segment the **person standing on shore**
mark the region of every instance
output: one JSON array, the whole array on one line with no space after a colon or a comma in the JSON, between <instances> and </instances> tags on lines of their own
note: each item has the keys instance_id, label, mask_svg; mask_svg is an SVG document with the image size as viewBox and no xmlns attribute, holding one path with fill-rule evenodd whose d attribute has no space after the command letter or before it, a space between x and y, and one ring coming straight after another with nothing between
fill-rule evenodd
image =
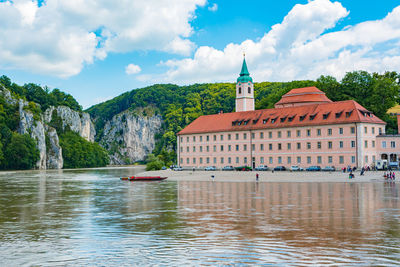
<instances>
[{"instance_id":1,"label":"person standing on shore","mask_svg":"<svg viewBox=\"0 0 400 267\"><path fill-rule=\"evenodd\" d=\"M259 179L259 175L260 174L256 173L256 180L258 183Z\"/></svg>"}]
</instances>

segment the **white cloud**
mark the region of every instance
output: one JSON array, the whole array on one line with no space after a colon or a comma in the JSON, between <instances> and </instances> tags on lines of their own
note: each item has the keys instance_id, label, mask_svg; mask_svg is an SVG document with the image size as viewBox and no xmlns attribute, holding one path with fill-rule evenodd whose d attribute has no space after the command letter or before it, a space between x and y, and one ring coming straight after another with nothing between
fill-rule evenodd
<instances>
[{"instance_id":1,"label":"white cloud","mask_svg":"<svg viewBox=\"0 0 400 267\"><path fill-rule=\"evenodd\" d=\"M151 50L164 51L189 56L195 46L187 39L192 33L191 21L194 17L194 12L198 6L206 5L206 0L173 0L169 1L159 0L134 1L118 0L56 0L46 1L42 6L38 7L37 2L32 0L15 0L0 3L0 68L22 69L34 72L66 77L78 74L86 64L90 64L96 59L104 59L109 52L127 52L137 50Z\"/></svg>"},{"instance_id":2,"label":"white cloud","mask_svg":"<svg viewBox=\"0 0 400 267\"><path fill-rule=\"evenodd\" d=\"M133 74L137 74L137 73L141 72L141 70L140 66L134 64L131 64L127 65L125 69L125 73L129 75Z\"/></svg>"},{"instance_id":3,"label":"white cloud","mask_svg":"<svg viewBox=\"0 0 400 267\"><path fill-rule=\"evenodd\" d=\"M296 4L280 24L275 25L258 41L247 40L239 44L230 43L222 51L208 46L198 47L193 57L163 62L170 69L163 75L152 76L160 82L172 82L183 84L202 82L232 81L236 78L231 74L239 72L242 60L242 52L246 51L246 60L252 76L255 81L288 81L296 79L314 79L322 75L332 75L340 79L348 71L364 69L363 70L382 72L386 70L400 70L400 48L398 44L400 40L400 6L395 9L381 20L363 22L353 26L346 27L342 30L326 32L350 13L338 2L332 2L328 0L314 0L304 5Z\"/></svg>"},{"instance_id":4,"label":"white cloud","mask_svg":"<svg viewBox=\"0 0 400 267\"><path fill-rule=\"evenodd\" d=\"M218 6L215 2L213 5L208 7L208 10L212 12L216 12L218 10Z\"/></svg>"}]
</instances>

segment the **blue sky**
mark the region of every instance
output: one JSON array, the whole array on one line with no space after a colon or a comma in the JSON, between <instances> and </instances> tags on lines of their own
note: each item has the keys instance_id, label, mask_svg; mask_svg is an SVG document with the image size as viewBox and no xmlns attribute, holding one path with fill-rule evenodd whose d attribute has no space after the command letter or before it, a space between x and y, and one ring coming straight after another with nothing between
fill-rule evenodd
<instances>
[{"instance_id":1,"label":"blue sky","mask_svg":"<svg viewBox=\"0 0 400 267\"><path fill-rule=\"evenodd\" d=\"M42 1L20 0L8 1L0 0L0 75L6 75L19 84L32 82L60 89L73 95L85 108L130 90L157 83L175 83L180 85L205 82L234 82L240 70L242 54L245 50L249 70L255 81L288 81L296 79L315 79L321 75L333 75L339 79L348 71L360 69L381 72L388 70L400 71L400 4L398 0L370 1L348 0L280 1L260 0L248 1L178 0L174 1L152 0L141 1L103 0L56 0Z\"/></svg>"}]
</instances>

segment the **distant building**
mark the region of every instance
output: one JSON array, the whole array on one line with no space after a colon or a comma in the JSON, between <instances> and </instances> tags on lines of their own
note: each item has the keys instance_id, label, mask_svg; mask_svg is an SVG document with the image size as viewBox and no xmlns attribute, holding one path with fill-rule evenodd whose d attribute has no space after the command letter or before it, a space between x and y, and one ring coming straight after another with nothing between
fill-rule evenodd
<instances>
[{"instance_id":1,"label":"distant building","mask_svg":"<svg viewBox=\"0 0 400 267\"><path fill-rule=\"evenodd\" d=\"M386 123L353 100L334 102L327 98L325 93L314 87L293 89L283 96L273 109L254 110L254 85L247 68L246 61L244 60L236 88L236 112L202 116L198 118L178 133L178 163L184 167L203 167L213 165L217 167L222 167L227 165L238 166L250 166L267 165L271 167L298 165L304 167L313 165L342 167L349 166L360 167L371 164L382 157L385 151L382 146L384 138L393 138L388 136L384 137Z\"/></svg>"}]
</instances>

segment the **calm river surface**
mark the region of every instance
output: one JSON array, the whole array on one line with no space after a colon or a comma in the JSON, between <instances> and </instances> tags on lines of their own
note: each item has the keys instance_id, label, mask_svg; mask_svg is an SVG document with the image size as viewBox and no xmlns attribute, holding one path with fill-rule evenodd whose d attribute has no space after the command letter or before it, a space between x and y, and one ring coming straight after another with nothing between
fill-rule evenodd
<instances>
[{"instance_id":1,"label":"calm river surface","mask_svg":"<svg viewBox=\"0 0 400 267\"><path fill-rule=\"evenodd\" d=\"M120 176L132 175L138 170L119 168L92 170L0 173L0 266L96 266L167 265L183 266L198 265L328 265L373 265L400 266L400 216L399 183L281 183L168 181L156 182L128 182L119 180Z\"/></svg>"}]
</instances>

